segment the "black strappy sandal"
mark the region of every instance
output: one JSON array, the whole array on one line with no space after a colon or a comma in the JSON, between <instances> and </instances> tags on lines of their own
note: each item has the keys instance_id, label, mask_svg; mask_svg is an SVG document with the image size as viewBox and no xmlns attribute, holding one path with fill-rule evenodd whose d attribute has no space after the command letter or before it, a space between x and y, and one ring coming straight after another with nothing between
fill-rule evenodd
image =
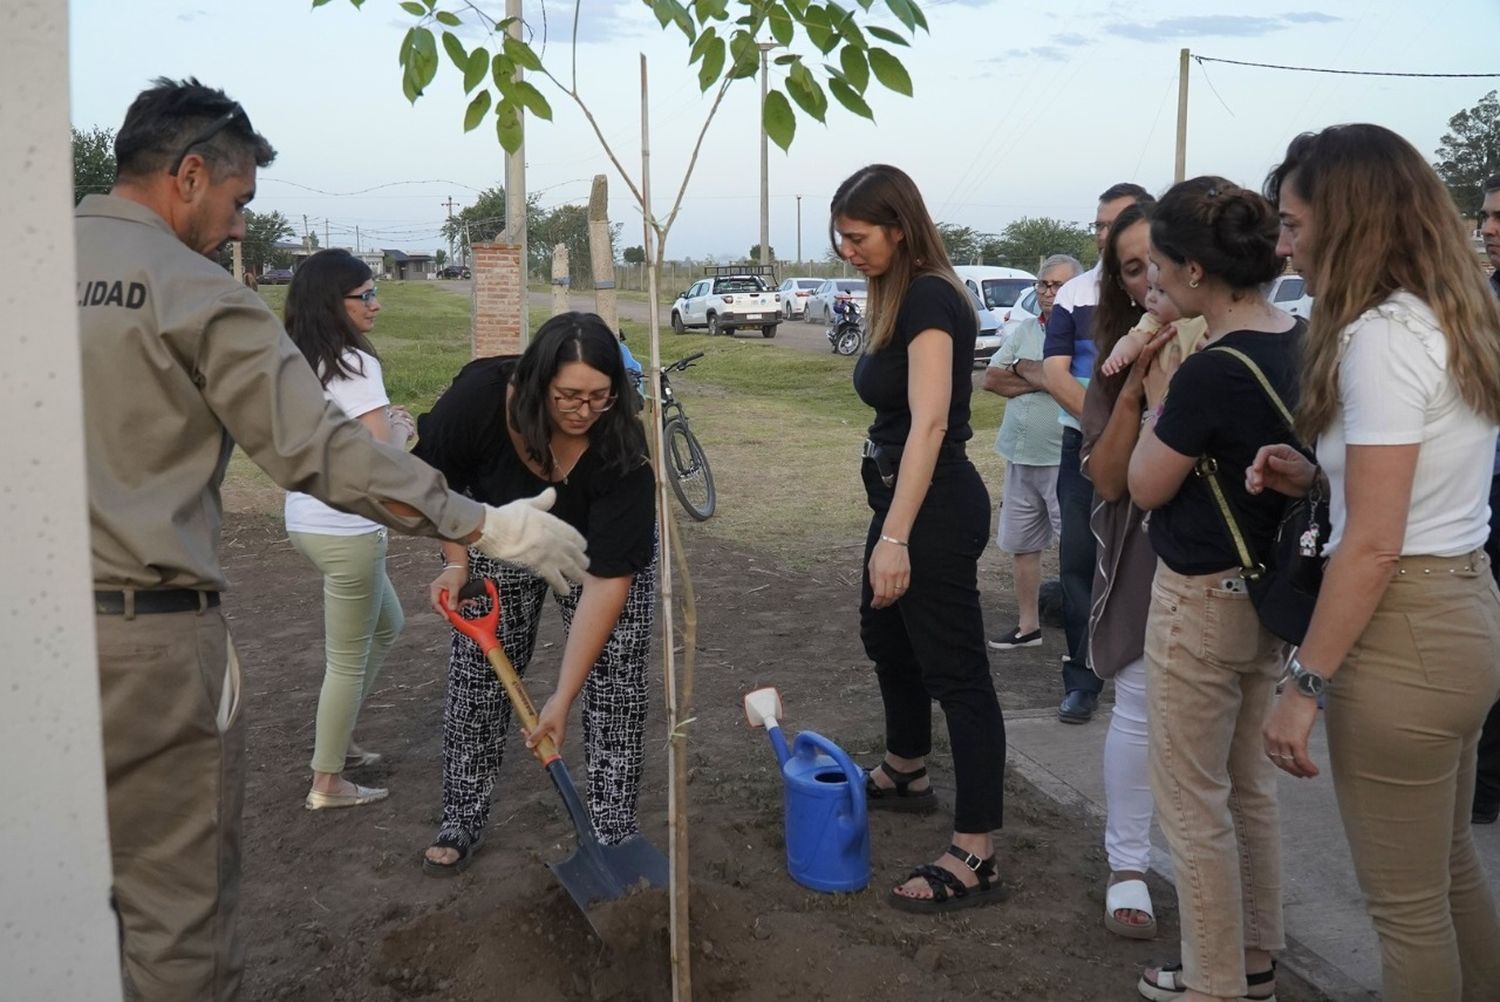
<instances>
[{"instance_id":1,"label":"black strappy sandal","mask_svg":"<svg viewBox=\"0 0 1500 1002\"><path fill-rule=\"evenodd\" d=\"M919 878L926 880L932 890L933 897L929 899L907 897L893 888L890 893L890 903L899 910L922 914L934 914L988 905L1004 901L1009 895L1008 889L997 880L996 856L983 859L954 845L950 845L946 853L959 860L978 878L978 885L972 888L967 887L957 875L937 864L924 864L914 868L906 879Z\"/></svg>"},{"instance_id":2,"label":"black strappy sandal","mask_svg":"<svg viewBox=\"0 0 1500 1002\"><path fill-rule=\"evenodd\" d=\"M898 771L882 761L867 772L865 788L868 809L873 810L883 810L908 813L929 813L937 809L937 797L930 783L926 789L918 791L910 790L910 784L927 776L926 766L908 772ZM877 769L884 773L894 784L893 788L884 788L877 785L873 778L873 772Z\"/></svg>"},{"instance_id":3,"label":"black strappy sandal","mask_svg":"<svg viewBox=\"0 0 1500 1002\"><path fill-rule=\"evenodd\" d=\"M471 838L465 830L441 832L429 848L454 849L458 854L457 858L451 863L439 863L423 855L422 868L425 875L436 877L450 877L458 875L468 868L472 861L473 855L483 845L483 835Z\"/></svg>"},{"instance_id":4,"label":"black strappy sandal","mask_svg":"<svg viewBox=\"0 0 1500 1002\"><path fill-rule=\"evenodd\" d=\"M1157 1002L1171 1002L1185 997L1187 989L1183 981L1183 964L1179 963L1159 968L1157 979L1153 981L1143 973L1137 986L1140 997ZM1238 1002L1276 1002L1275 987L1277 964L1273 959L1271 968L1265 971L1247 975L1247 993Z\"/></svg>"}]
</instances>

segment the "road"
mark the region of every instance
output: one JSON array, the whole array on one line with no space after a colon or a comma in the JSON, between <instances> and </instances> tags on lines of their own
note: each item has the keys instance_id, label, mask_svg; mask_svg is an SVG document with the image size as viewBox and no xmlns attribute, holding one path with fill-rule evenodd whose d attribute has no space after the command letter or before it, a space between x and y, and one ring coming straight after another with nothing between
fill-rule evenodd
<instances>
[{"instance_id":1,"label":"road","mask_svg":"<svg viewBox=\"0 0 1500 1002\"><path fill-rule=\"evenodd\" d=\"M757 329L736 332L734 338L748 342L782 346L809 352L831 353L823 324L806 324L799 320L780 323L776 338L766 340ZM619 318L644 325L649 323L648 303L634 298L621 298L616 301ZM552 308L552 295L550 291L530 291L528 302L529 308L533 314L550 312ZM575 292L569 294L569 308L590 313L595 309L594 293L590 292ZM444 290L467 297L471 294L471 280L445 280L433 283ZM665 334L670 338L670 330L666 326L669 314L664 308L661 320Z\"/></svg>"}]
</instances>

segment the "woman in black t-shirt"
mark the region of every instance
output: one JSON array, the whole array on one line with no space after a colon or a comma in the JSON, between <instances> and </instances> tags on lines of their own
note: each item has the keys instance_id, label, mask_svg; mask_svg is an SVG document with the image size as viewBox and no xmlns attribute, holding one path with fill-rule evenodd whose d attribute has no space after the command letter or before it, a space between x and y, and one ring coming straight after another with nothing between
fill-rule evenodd
<instances>
[{"instance_id":1,"label":"woman in black t-shirt","mask_svg":"<svg viewBox=\"0 0 1500 1002\"><path fill-rule=\"evenodd\" d=\"M1204 348L1181 362L1158 409L1147 415L1128 468L1128 495L1149 517L1150 538L1158 557L1145 638L1150 729L1148 741L1152 788L1177 875L1184 965L1147 969L1137 987L1147 999L1268 998L1274 994L1273 952L1284 948L1276 772L1265 757L1260 736L1281 670L1283 644L1261 625L1240 573L1241 561L1208 479L1194 475L1195 462L1205 456L1215 459L1229 508L1252 554L1268 552L1285 497L1249 497L1240 472L1261 446L1285 439L1285 422L1246 360L1253 361L1288 407L1296 398L1295 360L1302 324L1268 303L1261 290L1282 268L1275 249L1280 224L1267 200L1220 177L1200 177L1176 184L1157 205L1151 224L1151 262L1158 270L1157 286L1186 317L1203 316L1209 329Z\"/></svg>"},{"instance_id":2,"label":"woman in black t-shirt","mask_svg":"<svg viewBox=\"0 0 1500 1002\"><path fill-rule=\"evenodd\" d=\"M551 512L587 537L589 567L583 583L556 597L567 633L556 690L540 709L537 730L528 736L528 747L546 733L561 747L570 706L581 691L590 817L600 842L613 845L638 834L636 814L647 698L647 663L656 592L654 485L637 403L614 333L594 314L566 313L545 322L522 357L481 358L467 365L419 423L417 455L442 472L452 488L493 505L555 491ZM439 833L423 859L424 872L437 876L461 873L482 841L510 720L511 704L478 646L455 629L452 639L445 710L443 807ZM460 544L443 544L444 569L430 585L433 607L441 613L439 593L446 590L450 609L469 577L496 579L502 608L500 642L520 674L532 657L547 582L519 565L498 562ZM488 612L488 598L474 602L470 616Z\"/></svg>"},{"instance_id":3,"label":"woman in black t-shirt","mask_svg":"<svg viewBox=\"0 0 1500 1002\"><path fill-rule=\"evenodd\" d=\"M955 821L951 847L934 863L917 867L892 893L892 904L905 910L934 913L1002 900L991 833L1001 826L1005 745L1004 725L988 666L977 584L977 563L989 537L990 507L987 490L965 454L977 319L916 187L907 175L893 167L873 164L842 183L832 200L830 235L838 252L869 279L870 344L853 371L856 391L875 411L861 471L873 517L868 531L861 605L861 636L875 666L886 717L886 755L867 777L870 808L925 812L937 807L924 762L931 749L931 700L940 703L947 720L955 772Z\"/></svg>"}]
</instances>

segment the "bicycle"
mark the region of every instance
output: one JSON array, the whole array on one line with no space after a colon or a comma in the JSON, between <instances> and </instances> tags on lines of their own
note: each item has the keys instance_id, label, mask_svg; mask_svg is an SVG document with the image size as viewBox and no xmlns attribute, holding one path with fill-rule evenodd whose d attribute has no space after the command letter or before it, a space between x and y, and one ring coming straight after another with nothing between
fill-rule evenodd
<instances>
[{"instance_id":1,"label":"bicycle","mask_svg":"<svg viewBox=\"0 0 1500 1002\"><path fill-rule=\"evenodd\" d=\"M698 352L661 367L661 411L663 423L664 452L663 459L666 474L675 494L689 515L696 521L704 521L713 515L716 507L716 491L710 466L701 444L691 429L685 410L671 388L667 372L684 371L705 354Z\"/></svg>"}]
</instances>

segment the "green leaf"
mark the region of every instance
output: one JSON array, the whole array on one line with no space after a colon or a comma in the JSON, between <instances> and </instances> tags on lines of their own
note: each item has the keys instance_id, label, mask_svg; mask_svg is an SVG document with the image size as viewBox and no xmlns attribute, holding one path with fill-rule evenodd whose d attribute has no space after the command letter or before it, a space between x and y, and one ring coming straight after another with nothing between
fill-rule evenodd
<instances>
[{"instance_id":1,"label":"green leaf","mask_svg":"<svg viewBox=\"0 0 1500 1002\"><path fill-rule=\"evenodd\" d=\"M711 43L717 36L716 28L710 26L703 31L691 48L689 62L691 66L700 60Z\"/></svg>"},{"instance_id":2,"label":"green leaf","mask_svg":"<svg viewBox=\"0 0 1500 1002\"><path fill-rule=\"evenodd\" d=\"M510 60L527 70L534 71L540 71L544 68L541 59L528 44L506 35L503 42L503 51Z\"/></svg>"},{"instance_id":3,"label":"green leaf","mask_svg":"<svg viewBox=\"0 0 1500 1002\"><path fill-rule=\"evenodd\" d=\"M669 0L647 0L652 9L654 15L658 21L660 26L664 28L673 21L673 16Z\"/></svg>"},{"instance_id":4,"label":"green leaf","mask_svg":"<svg viewBox=\"0 0 1500 1002\"><path fill-rule=\"evenodd\" d=\"M496 124L497 136L502 147L509 153L515 153L520 147L524 137L519 110L515 104L507 100L501 102L496 113Z\"/></svg>"},{"instance_id":5,"label":"green leaf","mask_svg":"<svg viewBox=\"0 0 1500 1002\"><path fill-rule=\"evenodd\" d=\"M809 6L803 24L810 41L824 54L829 53L838 43L839 35L830 24L826 15L821 8Z\"/></svg>"},{"instance_id":6,"label":"green leaf","mask_svg":"<svg viewBox=\"0 0 1500 1002\"><path fill-rule=\"evenodd\" d=\"M722 38L715 37L710 45L706 48L702 64L699 69L698 80L701 91L707 91L719 78L723 70L726 59L726 45Z\"/></svg>"},{"instance_id":7,"label":"green leaf","mask_svg":"<svg viewBox=\"0 0 1500 1002\"><path fill-rule=\"evenodd\" d=\"M783 46L790 45L794 37L795 27L791 16L782 6L774 5L770 8L769 17L769 26L773 38Z\"/></svg>"},{"instance_id":8,"label":"green leaf","mask_svg":"<svg viewBox=\"0 0 1500 1002\"><path fill-rule=\"evenodd\" d=\"M886 4L892 13L909 31L914 33L917 22L914 7L910 0L886 0Z\"/></svg>"},{"instance_id":9,"label":"green leaf","mask_svg":"<svg viewBox=\"0 0 1500 1002\"><path fill-rule=\"evenodd\" d=\"M854 13L846 12L835 22L835 26L839 32L850 45L862 50L866 48L868 44L855 19Z\"/></svg>"},{"instance_id":10,"label":"green leaf","mask_svg":"<svg viewBox=\"0 0 1500 1002\"><path fill-rule=\"evenodd\" d=\"M440 11L435 13L435 17L438 22L450 27L456 27L462 24L462 20L458 15L448 11Z\"/></svg>"},{"instance_id":11,"label":"green leaf","mask_svg":"<svg viewBox=\"0 0 1500 1002\"><path fill-rule=\"evenodd\" d=\"M466 69L468 62L468 54L460 40L451 32L444 31L442 37L443 48L452 62L461 72Z\"/></svg>"},{"instance_id":12,"label":"green leaf","mask_svg":"<svg viewBox=\"0 0 1500 1002\"><path fill-rule=\"evenodd\" d=\"M312 8L315 9L322 6L327 4L331 0L312 0Z\"/></svg>"},{"instance_id":13,"label":"green leaf","mask_svg":"<svg viewBox=\"0 0 1500 1002\"><path fill-rule=\"evenodd\" d=\"M784 151L788 149L794 138L796 126L795 114L785 95L778 90L772 89L767 92L763 108L763 124L768 137Z\"/></svg>"},{"instance_id":14,"label":"green leaf","mask_svg":"<svg viewBox=\"0 0 1500 1002\"><path fill-rule=\"evenodd\" d=\"M856 92L846 82L836 77L829 79L828 88L836 100L847 109L855 114L873 121L874 117L870 108L860 95Z\"/></svg>"},{"instance_id":15,"label":"green leaf","mask_svg":"<svg viewBox=\"0 0 1500 1002\"><path fill-rule=\"evenodd\" d=\"M803 111L820 123L826 122L827 99L821 87L810 71L804 66L800 64L789 73L786 86L787 92Z\"/></svg>"},{"instance_id":16,"label":"green leaf","mask_svg":"<svg viewBox=\"0 0 1500 1002\"><path fill-rule=\"evenodd\" d=\"M518 99L526 109L539 118L550 121L552 117L552 110L549 103L536 87L525 80L515 82L515 88Z\"/></svg>"},{"instance_id":17,"label":"green leaf","mask_svg":"<svg viewBox=\"0 0 1500 1002\"><path fill-rule=\"evenodd\" d=\"M409 66L403 70L402 83L403 94L413 105L420 96L420 89L416 86L413 69Z\"/></svg>"},{"instance_id":18,"label":"green leaf","mask_svg":"<svg viewBox=\"0 0 1500 1002\"><path fill-rule=\"evenodd\" d=\"M491 67L491 77L494 84L506 101L516 101L515 90L513 81L515 66L502 52L493 56Z\"/></svg>"},{"instance_id":19,"label":"green leaf","mask_svg":"<svg viewBox=\"0 0 1500 1002\"><path fill-rule=\"evenodd\" d=\"M774 58L772 61L774 65L781 66L786 66L801 62L801 56L794 54L784 54Z\"/></svg>"},{"instance_id":20,"label":"green leaf","mask_svg":"<svg viewBox=\"0 0 1500 1002\"><path fill-rule=\"evenodd\" d=\"M728 20L727 0L695 0L693 5L700 24L705 24L710 20Z\"/></svg>"},{"instance_id":21,"label":"green leaf","mask_svg":"<svg viewBox=\"0 0 1500 1002\"><path fill-rule=\"evenodd\" d=\"M419 94L425 90L435 77L439 64L436 39L430 29L418 28L413 30L412 41L412 55L407 68L413 73L414 84Z\"/></svg>"},{"instance_id":22,"label":"green leaf","mask_svg":"<svg viewBox=\"0 0 1500 1002\"><path fill-rule=\"evenodd\" d=\"M862 94L869 83L870 68L863 53L852 45L847 45L840 51L840 60L844 76L851 87Z\"/></svg>"},{"instance_id":23,"label":"green leaf","mask_svg":"<svg viewBox=\"0 0 1500 1002\"><path fill-rule=\"evenodd\" d=\"M801 22L805 19L809 5L803 0L782 0L783 5L791 15L795 21Z\"/></svg>"},{"instance_id":24,"label":"green leaf","mask_svg":"<svg viewBox=\"0 0 1500 1002\"><path fill-rule=\"evenodd\" d=\"M421 3L413 2L409 0L400 4L403 10L412 15L418 17L425 17L428 11Z\"/></svg>"},{"instance_id":25,"label":"green leaf","mask_svg":"<svg viewBox=\"0 0 1500 1002\"><path fill-rule=\"evenodd\" d=\"M464 128L466 132L471 131L481 123L490 110L492 101L489 91L485 89L480 91L469 104L464 118Z\"/></svg>"},{"instance_id":26,"label":"green leaf","mask_svg":"<svg viewBox=\"0 0 1500 1002\"><path fill-rule=\"evenodd\" d=\"M398 62L403 67L407 66L410 57L415 28L410 28L405 34L398 50Z\"/></svg>"},{"instance_id":27,"label":"green leaf","mask_svg":"<svg viewBox=\"0 0 1500 1002\"><path fill-rule=\"evenodd\" d=\"M910 44L903 36L898 33L882 27L867 25L865 31L873 37L891 44L906 46Z\"/></svg>"},{"instance_id":28,"label":"green leaf","mask_svg":"<svg viewBox=\"0 0 1500 1002\"><path fill-rule=\"evenodd\" d=\"M465 93L469 93L485 79L490 67L490 55L484 48L480 47L472 51L463 70L464 74L463 84Z\"/></svg>"},{"instance_id":29,"label":"green leaf","mask_svg":"<svg viewBox=\"0 0 1500 1002\"><path fill-rule=\"evenodd\" d=\"M907 0L912 12L917 26L930 33L927 21L924 14L918 4L913 0Z\"/></svg>"},{"instance_id":30,"label":"green leaf","mask_svg":"<svg viewBox=\"0 0 1500 1002\"><path fill-rule=\"evenodd\" d=\"M753 77L758 70L759 52L751 35L744 31L736 31L732 37L729 46L729 52L731 60L730 79L738 79Z\"/></svg>"},{"instance_id":31,"label":"green leaf","mask_svg":"<svg viewBox=\"0 0 1500 1002\"><path fill-rule=\"evenodd\" d=\"M871 48L868 54L870 66L877 80L886 88L900 94L910 97L913 93L912 82L908 73L900 61L888 51L878 48Z\"/></svg>"}]
</instances>

